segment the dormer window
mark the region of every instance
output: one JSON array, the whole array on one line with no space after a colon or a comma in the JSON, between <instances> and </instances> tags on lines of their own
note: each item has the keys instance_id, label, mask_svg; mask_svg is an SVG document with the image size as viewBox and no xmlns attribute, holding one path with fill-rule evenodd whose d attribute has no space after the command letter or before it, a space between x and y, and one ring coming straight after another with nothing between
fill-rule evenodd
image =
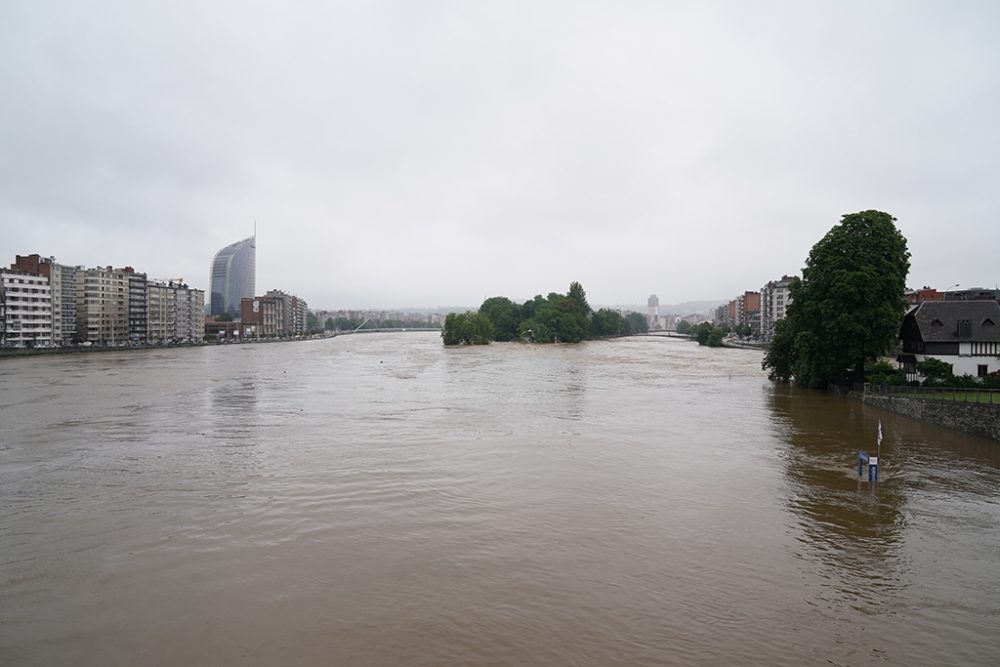
<instances>
[{"instance_id":1,"label":"dormer window","mask_svg":"<svg viewBox=\"0 0 1000 667\"><path fill-rule=\"evenodd\" d=\"M957 335L959 338L966 337L971 337L972 334L971 321L972 320L965 319L957 321Z\"/></svg>"},{"instance_id":2,"label":"dormer window","mask_svg":"<svg viewBox=\"0 0 1000 667\"><path fill-rule=\"evenodd\" d=\"M985 318L987 319L984 319L981 326L986 327L990 327L995 326L995 324L993 320L989 318Z\"/></svg>"},{"instance_id":3,"label":"dormer window","mask_svg":"<svg viewBox=\"0 0 1000 667\"><path fill-rule=\"evenodd\" d=\"M936 327L943 326L943 322L939 319L936 318L932 320L931 325L932 327Z\"/></svg>"}]
</instances>

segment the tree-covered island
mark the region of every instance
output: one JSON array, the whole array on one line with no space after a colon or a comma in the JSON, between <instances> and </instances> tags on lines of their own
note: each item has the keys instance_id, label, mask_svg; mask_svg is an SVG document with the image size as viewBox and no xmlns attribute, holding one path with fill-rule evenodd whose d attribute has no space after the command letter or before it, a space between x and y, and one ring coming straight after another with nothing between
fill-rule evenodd
<instances>
[{"instance_id":1,"label":"tree-covered island","mask_svg":"<svg viewBox=\"0 0 1000 667\"><path fill-rule=\"evenodd\" d=\"M643 315L633 312L624 316L615 310L603 308L593 312L588 302L583 286L578 282L572 282L566 295L552 292L545 297L538 295L522 304L518 304L506 297L492 297L485 300L477 312L451 313L446 316L442 332L444 345L487 344L493 341L507 341L522 340L541 343L563 342L572 343L590 339L630 335L647 331L647 324Z\"/></svg>"}]
</instances>

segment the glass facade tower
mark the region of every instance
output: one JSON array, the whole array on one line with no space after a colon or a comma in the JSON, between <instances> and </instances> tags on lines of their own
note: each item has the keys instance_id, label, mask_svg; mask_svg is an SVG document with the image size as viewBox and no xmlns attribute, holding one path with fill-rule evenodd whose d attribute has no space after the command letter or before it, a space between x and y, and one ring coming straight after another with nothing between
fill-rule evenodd
<instances>
[{"instance_id":1,"label":"glass facade tower","mask_svg":"<svg viewBox=\"0 0 1000 667\"><path fill-rule=\"evenodd\" d=\"M237 319L240 315L241 298L255 296L255 235L225 247L215 255L211 267L210 315L217 316L227 312Z\"/></svg>"}]
</instances>

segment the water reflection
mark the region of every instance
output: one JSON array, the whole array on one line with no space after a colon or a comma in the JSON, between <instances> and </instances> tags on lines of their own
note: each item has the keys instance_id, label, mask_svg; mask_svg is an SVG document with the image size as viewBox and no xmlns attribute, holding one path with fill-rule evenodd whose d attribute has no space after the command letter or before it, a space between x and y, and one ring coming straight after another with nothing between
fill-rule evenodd
<instances>
[{"instance_id":1,"label":"water reflection","mask_svg":"<svg viewBox=\"0 0 1000 667\"><path fill-rule=\"evenodd\" d=\"M873 451L878 416L865 411L862 404L824 393L776 385L770 393L769 402L780 441L786 445L782 452L789 486L785 506L793 516L798 530L796 557L825 565L822 575L841 602L873 611L890 595L907 584L903 534L906 524L904 509L907 499L898 468L886 466L875 485L857 476L857 450ZM884 442L881 454L885 460L893 460L895 453L892 442Z\"/></svg>"}]
</instances>

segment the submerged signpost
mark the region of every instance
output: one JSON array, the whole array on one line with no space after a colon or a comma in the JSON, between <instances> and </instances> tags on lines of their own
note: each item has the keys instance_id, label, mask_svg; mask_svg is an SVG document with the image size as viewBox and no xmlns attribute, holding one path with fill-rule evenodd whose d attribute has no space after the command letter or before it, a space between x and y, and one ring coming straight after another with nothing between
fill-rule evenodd
<instances>
[{"instance_id":1,"label":"submerged signpost","mask_svg":"<svg viewBox=\"0 0 1000 667\"><path fill-rule=\"evenodd\" d=\"M880 447L883 437L881 421L879 419L877 441L877 452L875 456L870 456L863 451L859 450L858 455L858 477L863 477L864 467L866 463L868 467L868 482L878 482L878 470Z\"/></svg>"}]
</instances>

